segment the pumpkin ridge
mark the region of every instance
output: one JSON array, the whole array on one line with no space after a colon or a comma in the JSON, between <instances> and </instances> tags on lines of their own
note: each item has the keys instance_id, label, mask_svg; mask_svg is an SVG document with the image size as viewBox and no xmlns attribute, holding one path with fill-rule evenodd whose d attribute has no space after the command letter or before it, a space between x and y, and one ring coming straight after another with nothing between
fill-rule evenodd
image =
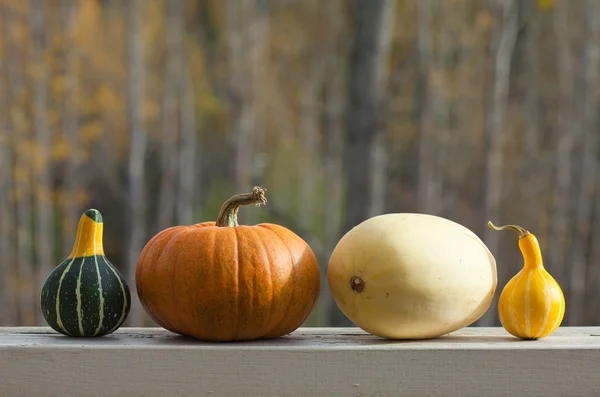
<instances>
[{"instance_id":1,"label":"pumpkin ridge","mask_svg":"<svg viewBox=\"0 0 600 397\"><path fill-rule=\"evenodd\" d=\"M186 234L182 236L182 233L177 233L172 239L183 239L179 243L184 246L188 245L186 239L194 237L195 233L201 230L207 230L202 228L187 228L182 231ZM172 298L172 306L176 308L185 307L185 305L178 301L178 295L176 295L177 288L172 285L170 289L171 289L172 293L171 300ZM169 279L173 285L174 275L178 270L177 265L172 265L174 266L170 266L172 271L169 275L168 279ZM181 324L177 324L169 323L170 327L174 329L178 333L181 328ZM174 261L176 264L180 263L183 252L182 250L176 254L176 260ZM194 313L189 313L190 318L195 317ZM184 316L189 314L185 313Z\"/></svg>"},{"instance_id":2,"label":"pumpkin ridge","mask_svg":"<svg viewBox=\"0 0 600 397\"><path fill-rule=\"evenodd\" d=\"M268 278L270 283L269 287L271 291L270 301L267 319L266 319L264 324L265 328L268 326L273 316L274 295L273 288L273 277L272 264L271 259L264 245L262 244L256 244L261 250L263 257L267 258L266 270L268 268L269 276ZM258 233L256 228L251 227L247 229L252 233L256 240L261 240L256 237ZM260 336L260 338L264 337L268 332Z\"/></svg>"},{"instance_id":3,"label":"pumpkin ridge","mask_svg":"<svg viewBox=\"0 0 600 397\"><path fill-rule=\"evenodd\" d=\"M301 258L304 258L307 253L310 253L315 261L316 265L316 271L318 276L319 277L315 278L316 283L315 288L316 292L313 297L313 300L311 304L307 309L304 316L295 326L296 329L301 326L304 322L311 314L316 306L317 303L320 296L320 290L321 286L320 279L320 268L316 256L308 244L305 243L305 249ZM306 262L301 265L306 266Z\"/></svg>"},{"instance_id":4,"label":"pumpkin ridge","mask_svg":"<svg viewBox=\"0 0 600 397\"><path fill-rule=\"evenodd\" d=\"M191 233L192 229L184 228L175 232L170 238L163 247L159 253L156 260L157 267L159 262L163 254L168 252L175 246L177 242L180 238L184 238ZM166 270L171 270L167 277L171 284L168 289L171 291L171 297L170 295L171 302L175 303L176 301L175 295L178 290L176 286L172 285L173 281L173 273L177 270L177 266L166 266ZM180 328L172 323L169 317L166 322L169 329L177 330ZM164 314L161 318L165 318Z\"/></svg>"},{"instance_id":5,"label":"pumpkin ridge","mask_svg":"<svg viewBox=\"0 0 600 397\"><path fill-rule=\"evenodd\" d=\"M214 263L215 249L214 249L217 238L217 233L207 227L209 225L205 225L194 229L194 233L204 233L197 239L203 238L206 246L214 248L204 251L207 257L205 262L209 264L206 268L209 273L205 276L210 280L214 279L215 275L214 271L215 267L209 265ZM202 320L198 321L199 316L194 314L194 318L199 330L210 335L210 331L206 325L206 322ZM206 299L205 293L198 290L194 290L197 295L195 295L194 301L201 302ZM210 222L214 225L214 222ZM204 317L204 314L200 315Z\"/></svg>"},{"instance_id":6,"label":"pumpkin ridge","mask_svg":"<svg viewBox=\"0 0 600 397\"><path fill-rule=\"evenodd\" d=\"M144 290L147 288L153 289L153 285L148 286L146 280L146 269L152 268L154 272L164 272L164 267L156 269L165 248L171 241L176 236L183 232L182 226L173 226L159 232L147 242L139 256L136 271L136 287L138 296L145 294ZM165 318L164 313L160 312L160 317L158 314L159 305L148 305L146 301L141 300L142 305L147 311L151 318L162 327L173 332L177 332L172 325ZM163 276L158 278L164 278L164 274Z\"/></svg>"},{"instance_id":7,"label":"pumpkin ridge","mask_svg":"<svg viewBox=\"0 0 600 397\"><path fill-rule=\"evenodd\" d=\"M321 279L317 280L316 291L317 291L313 299L313 301L309 309L298 325L298 327L304 323L304 322L310 315L314 309L318 301L320 294L320 280ZM320 269L317 270L320 272Z\"/></svg>"},{"instance_id":8,"label":"pumpkin ridge","mask_svg":"<svg viewBox=\"0 0 600 397\"><path fill-rule=\"evenodd\" d=\"M291 296L286 309L282 318L272 329L263 336L263 338L267 337L273 332L277 330L286 320L290 309L294 300L296 283L296 264L294 260L294 257L289 246L287 245L285 241L276 231L265 224L256 225L263 228L274 234L283 245L286 249L290 256L290 262L292 265L291 278L292 280L290 288L291 292Z\"/></svg>"},{"instance_id":9,"label":"pumpkin ridge","mask_svg":"<svg viewBox=\"0 0 600 397\"><path fill-rule=\"evenodd\" d=\"M161 257L163 253L166 249L168 244L181 233L185 232L185 230L179 226L175 226L165 230L161 232L152 239L152 243L161 245L159 252L156 258L155 263L157 263L159 258ZM161 240L165 240L164 242Z\"/></svg>"},{"instance_id":10,"label":"pumpkin ridge","mask_svg":"<svg viewBox=\"0 0 600 397\"><path fill-rule=\"evenodd\" d=\"M295 264L296 265L293 269L299 269L304 270L304 266L311 266L314 262L316 272L315 285L315 292L310 306L307 306L304 316L298 321L286 330L280 331L286 334L301 326L310 315L314 309L318 301L320 294L320 269L317 258L309 245L304 240L291 230L282 227L282 226L274 224L266 224L266 228L277 234L280 239L285 243L286 239L279 235L279 231L291 234L297 242L303 246L303 249L299 259ZM296 286L298 275L294 271L293 286ZM293 256L291 248L285 244L287 247L293 259ZM311 256L311 258L307 258L307 256Z\"/></svg>"},{"instance_id":11,"label":"pumpkin ridge","mask_svg":"<svg viewBox=\"0 0 600 397\"><path fill-rule=\"evenodd\" d=\"M207 290L201 293L196 301L202 303L200 308L204 312L199 316L201 320L198 325L191 331L193 336L210 340L223 340L234 341L239 335L235 334L234 326L239 319L237 311L238 302L233 301L239 299L238 257L237 252L238 248L235 233L235 228L231 227L206 228L208 234L212 239L210 243L205 245L211 249L205 251L206 262L198 263L198 268L205 264L210 273L206 274L209 278L205 284Z\"/></svg>"},{"instance_id":12,"label":"pumpkin ridge","mask_svg":"<svg viewBox=\"0 0 600 397\"><path fill-rule=\"evenodd\" d=\"M236 306L236 314L235 318L237 318L236 325L233 329L233 339L237 340L239 334L240 316L240 277L241 269L239 238L237 231L237 227L233 227L235 237L233 246L237 247L236 248L236 258L237 263L236 270L236 300L235 298Z\"/></svg>"},{"instance_id":13,"label":"pumpkin ridge","mask_svg":"<svg viewBox=\"0 0 600 397\"><path fill-rule=\"evenodd\" d=\"M161 231L154 236L151 240L146 243L140 254L138 258L138 263L145 263L145 258L149 253L149 249L146 249L147 246L153 250L158 250L160 251L156 257L153 264L155 265L162 254L162 252L171 239L179 233L182 232L181 226L173 226ZM155 247L158 245L160 247ZM136 271L137 274L137 268Z\"/></svg>"},{"instance_id":14,"label":"pumpkin ridge","mask_svg":"<svg viewBox=\"0 0 600 397\"><path fill-rule=\"evenodd\" d=\"M156 268L164 248L170 240L181 228L180 226L173 226L159 232L146 243L139 256L136 267L135 283L138 296L143 293L143 289L147 286L140 277L144 277L144 268ZM165 328L170 329L166 325L157 320L157 317L154 309L147 307L146 302L142 301L142 305L148 312L151 318L161 326Z\"/></svg>"},{"instance_id":15,"label":"pumpkin ridge","mask_svg":"<svg viewBox=\"0 0 600 397\"><path fill-rule=\"evenodd\" d=\"M189 234L191 231L187 229L181 229L183 230L178 230L174 235L170 237L166 243L163 246L158 255L156 262L157 262L164 253L172 248L172 247L177 241L182 234Z\"/></svg>"}]
</instances>

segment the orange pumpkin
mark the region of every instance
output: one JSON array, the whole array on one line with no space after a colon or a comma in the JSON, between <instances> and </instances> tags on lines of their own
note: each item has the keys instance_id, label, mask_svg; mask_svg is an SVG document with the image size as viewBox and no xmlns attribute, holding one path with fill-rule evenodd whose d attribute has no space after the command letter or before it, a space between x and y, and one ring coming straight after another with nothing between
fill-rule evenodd
<instances>
[{"instance_id":1,"label":"orange pumpkin","mask_svg":"<svg viewBox=\"0 0 600 397\"><path fill-rule=\"evenodd\" d=\"M223 204L217 221L201 223L189 226L175 226L160 232L149 241L141 252L136 269L136 285L139 298L147 313L161 326L176 333L207 341L230 341L280 337L297 329L313 310L319 297L320 273L315 254L303 239L283 226L267 223L250 226L237 224L237 214L240 206L254 203L267 204L263 188L255 187L251 193L233 196Z\"/></svg>"}]
</instances>

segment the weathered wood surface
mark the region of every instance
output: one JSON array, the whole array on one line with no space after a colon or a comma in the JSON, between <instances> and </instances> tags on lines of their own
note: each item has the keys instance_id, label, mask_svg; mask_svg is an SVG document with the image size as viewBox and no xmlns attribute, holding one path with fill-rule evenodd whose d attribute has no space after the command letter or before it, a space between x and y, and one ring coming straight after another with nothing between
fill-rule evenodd
<instances>
[{"instance_id":1,"label":"weathered wood surface","mask_svg":"<svg viewBox=\"0 0 600 397\"><path fill-rule=\"evenodd\" d=\"M98 339L79 339L62 336L47 328L0 328L0 396L202 396L206 395L245 396L486 396L600 396L600 327L566 327L547 338L536 341L522 341L512 337L500 328L468 328L438 339L425 341L391 341L372 336L354 328L302 328L290 335L276 340L221 344L200 342L179 336L158 328L123 328L112 334Z\"/></svg>"}]
</instances>

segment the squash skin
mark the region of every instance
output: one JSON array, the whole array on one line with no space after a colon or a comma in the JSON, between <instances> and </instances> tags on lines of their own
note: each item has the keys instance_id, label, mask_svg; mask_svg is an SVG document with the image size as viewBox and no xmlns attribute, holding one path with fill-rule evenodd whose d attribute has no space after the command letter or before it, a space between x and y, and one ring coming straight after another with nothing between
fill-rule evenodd
<instances>
[{"instance_id":1,"label":"squash skin","mask_svg":"<svg viewBox=\"0 0 600 397\"><path fill-rule=\"evenodd\" d=\"M375 216L354 227L339 241L330 258L328 266L328 281L334 300L342 312L361 329L378 336L391 339L425 339L438 337L472 324L488 310L497 286L497 275L495 259L484 244L473 232L461 225L440 217L423 214L398 213Z\"/></svg>"},{"instance_id":2,"label":"squash skin","mask_svg":"<svg viewBox=\"0 0 600 397\"><path fill-rule=\"evenodd\" d=\"M311 313L318 300L320 288L320 275L316 256L307 243L290 230L276 224L242 225L231 227L216 226L214 222L205 222L196 225L171 227L159 233L148 242L140 254L136 270L136 285L138 295L143 307L156 323L173 332L205 341L237 341L280 337L297 329Z\"/></svg>"},{"instance_id":3,"label":"squash skin","mask_svg":"<svg viewBox=\"0 0 600 397\"><path fill-rule=\"evenodd\" d=\"M105 256L102 243L103 223L101 214L97 210L89 209L81 216L73 249L69 257L50 272L42 287L40 295L40 309L48 325L56 331L68 336L79 337L100 337L111 333L120 327L127 318L131 305L131 296L129 288L123 276Z\"/></svg>"}]
</instances>

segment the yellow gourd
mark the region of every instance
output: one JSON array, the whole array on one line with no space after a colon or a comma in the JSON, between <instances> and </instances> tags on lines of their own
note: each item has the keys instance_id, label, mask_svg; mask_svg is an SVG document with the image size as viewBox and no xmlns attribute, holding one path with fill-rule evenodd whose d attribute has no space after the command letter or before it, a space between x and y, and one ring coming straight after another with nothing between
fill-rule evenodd
<instances>
[{"instance_id":1,"label":"yellow gourd","mask_svg":"<svg viewBox=\"0 0 600 397\"><path fill-rule=\"evenodd\" d=\"M519 226L509 225L498 227L494 226L491 221L487 225L494 230L501 230L512 229L519 233L519 246L524 259L524 266L506 285L502 291L498 303L498 313L502 326L511 334L519 338L532 340L545 337L553 333L560 325L563 319L565 311L565 302L563 293L559 285L551 275L544 268L539 244L537 238L528 231Z\"/></svg>"}]
</instances>

